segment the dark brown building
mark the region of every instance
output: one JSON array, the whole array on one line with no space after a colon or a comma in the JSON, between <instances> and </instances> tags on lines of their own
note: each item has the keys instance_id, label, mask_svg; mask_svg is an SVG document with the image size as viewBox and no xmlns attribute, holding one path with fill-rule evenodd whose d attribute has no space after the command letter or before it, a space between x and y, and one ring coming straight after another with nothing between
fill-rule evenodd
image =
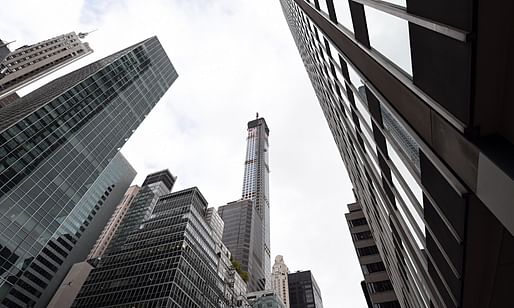
<instances>
[{"instance_id":1,"label":"dark brown building","mask_svg":"<svg viewBox=\"0 0 514 308\"><path fill-rule=\"evenodd\" d=\"M514 21L511 17L514 3L508 1L472 0L445 1L401 0L378 1L374 0L281 0L285 16L356 192L399 301L403 307L512 307L511 297L514 257L514 124L512 41Z\"/></svg>"}]
</instances>

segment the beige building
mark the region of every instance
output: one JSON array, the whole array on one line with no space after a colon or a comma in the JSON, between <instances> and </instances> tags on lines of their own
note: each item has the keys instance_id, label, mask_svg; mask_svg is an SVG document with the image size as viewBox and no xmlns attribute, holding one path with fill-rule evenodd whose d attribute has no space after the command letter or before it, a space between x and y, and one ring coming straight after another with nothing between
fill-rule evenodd
<instances>
[{"instance_id":1,"label":"beige building","mask_svg":"<svg viewBox=\"0 0 514 308\"><path fill-rule=\"evenodd\" d=\"M4 59L0 63L0 99L27 85L32 82L43 77L60 68L93 52L88 43L83 43L80 39L85 37L88 33L79 33L71 32L31 45L25 45L7 54Z\"/></svg>"},{"instance_id":2,"label":"beige building","mask_svg":"<svg viewBox=\"0 0 514 308\"><path fill-rule=\"evenodd\" d=\"M289 271L287 266L284 262L283 256L277 255L275 259L275 262L272 269L272 283L273 289L282 301L285 307L288 308L290 307L289 302L288 275Z\"/></svg>"},{"instance_id":3,"label":"beige building","mask_svg":"<svg viewBox=\"0 0 514 308\"><path fill-rule=\"evenodd\" d=\"M96 258L102 256L110 242L116 231L119 225L123 219L130 205L139 191L141 187L134 185L128 188L120 204L116 207L115 211L108 222L90 253L88 259Z\"/></svg>"}]
</instances>

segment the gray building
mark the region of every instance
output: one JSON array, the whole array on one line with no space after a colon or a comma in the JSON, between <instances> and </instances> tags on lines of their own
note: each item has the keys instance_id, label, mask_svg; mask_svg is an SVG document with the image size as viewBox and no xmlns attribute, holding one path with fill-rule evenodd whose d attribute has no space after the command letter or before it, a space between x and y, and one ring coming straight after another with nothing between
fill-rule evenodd
<instances>
[{"instance_id":1,"label":"gray building","mask_svg":"<svg viewBox=\"0 0 514 308\"><path fill-rule=\"evenodd\" d=\"M286 308L280 297L273 291L258 291L252 292L247 294L246 297L248 301L252 308Z\"/></svg>"},{"instance_id":2,"label":"gray building","mask_svg":"<svg viewBox=\"0 0 514 308\"><path fill-rule=\"evenodd\" d=\"M210 225L206 222L207 202L196 187L162 196L154 207L150 217L141 224L137 231L131 234L121 249L103 257L99 264L91 273L72 307L117 307L121 305L155 307L186 307L190 308L231 307L236 299L227 288L227 284L220 268L229 259L219 248Z\"/></svg>"},{"instance_id":3,"label":"gray building","mask_svg":"<svg viewBox=\"0 0 514 308\"><path fill-rule=\"evenodd\" d=\"M360 205L357 201L356 203L348 204L349 213L345 214L357 255L364 277L362 288L368 303L369 308L399 308L401 307L394 292L392 285L370 229Z\"/></svg>"},{"instance_id":4,"label":"gray building","mask_svg":"<svg viewBox=\"0 0 514 308\"><path fill-rule=\"evenodd\" d=\"M242 264L242 270L249 272L248 292L259 291L271 288L270 232L269 197L269 145L268 141L269 129L263 117L248 122L248 133L242 199L220 207L218 210L225 223L225 227L222 240L232 253L233 257Z\"/></svg>"},{"instance_id":5,"label":"gray building","mask_svg":"<svg viewBox=\"0 0 514 308\"><path fill-rule=\"evenodd\" d=\"M0 41L0 58L2 58L0 64L0 99L10 94L24 86L51 73L52 72L81 58L93 52L87 43L83 43L80 39L85 37L87 33L80 33L70 32L35 44L22 46L13 51L6 54L5 50L7 46L3 47L5 44Z\"/></svg>"},{"instance_id":6,"label":"gray building","mask_svg":"<svg viewBox=\"0 0 514 308\"><path fill-rule=\"evenodd\" d=\"M150 216L157 202L158 198L171 192L176 179L167 169L148 175L143 183L141 188L131 203L124 216L117 228L104 252L106 254L120 250L123 246L132 232L137 231L144 220Z\"/></svg>"},{"instance_id":7,"label":"gray building","mask_svg":"<svg viewBox=\"0 0 514 308\"><path fill-rule=\"evenodd\" d=\"M45 306L72 264L84 260L135 175L134 171L118 151L178 76L157 38L153 37L91 64L53 81L0 110L0 303L7 307Z\"/></svg>"},{"instance_id":8,"label":"gray building","mask_svg":"<svg viewBox=\"0 0 514 308\"><path fill-rule=\"evenodd\" d=\"M323 308L323 305L321 296L321 292L314 277L309 269L308 271L298 271L294 273L288 273L288 281L290 308Z\"/></svg>"},{"instance_id":9,"label":"gray building","mask_svg":"<svg viewBox=\"0 0 514 308\"><path fill-rule=\"evenodd\" d=\"M294 0L281 0L284 14L352 183L401 307L506 307L512 305L511 295L514 257L514 171L514 112L512 78L513 65L509 57L498 57L512 52L512 43L504 38L514 35L511 3L481 0L443 1L403 0L393 1L355 0L345 1L323 0L316 1Z\"/></svg>"}]
</instances>

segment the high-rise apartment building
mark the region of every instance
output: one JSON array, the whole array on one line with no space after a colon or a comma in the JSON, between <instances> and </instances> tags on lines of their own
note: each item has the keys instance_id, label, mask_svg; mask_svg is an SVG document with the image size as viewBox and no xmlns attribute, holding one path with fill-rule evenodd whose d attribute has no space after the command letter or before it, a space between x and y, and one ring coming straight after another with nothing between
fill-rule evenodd
<instances>
[{"instance_id":1,"label":"high-rise apartment building","mask_svg":"<svg viewBox=\"0 0 514 308\"><path fill-rule=\"evenodd\" d=\"M365 297L370 301L369 308L401 308L394 292L392 285L370 229L359 203L348 204L349 212L345 215L364 277L364 282L363 289Z\"/></svg>"},{"instance_id":2,"label":"high-rise apartment building","mask_svg":"<svg viewBox=\"0 0 514 308\"><path fill-rule=\"evenodd\" d=\"M223 241L232 253L233 257L241 263L243 270L249 272L249 279L248 288L249 292L271 289L270 233L269 196L269 145L268 141L269 129L263 117L248 122L247 148L242 195L242 199L220 207L219 212L225 223Z\"/></svg>"},{"instance_id":3,"label":"high-rise apartment building","mask_svg":"<svg viewBox=\"0 0 514 308\"><path fill-rule=\"evenodd\" d=\"M104 255L121 249L132 232L137 231L144 220L150 216L157 202L158 198L166 194L170 193L175 183L176 179L167 169L150 174L146 177L140 190L131 203L126 213L117 228L108 245L104 251Z\"/></svg>"},{"instance_id":4,"label":"high-rise apartment building","mask_svg":"<svg viewBox=\"0 0 514 308\"><path fill-rule=\"evenodd\" d=\"M235 299L227 288L225 277L220 269L220 265L229 263L229 253L218 250L219 244L212 235L214 231L206 220L207 202L196 187L162 196L158 201L151 214L140 226L137 231L131 234L122 248L103 257L99 264L91 273L72 307L113 307L121 305L153 307L188 307L192 308L231 307Z\"/></svg>"},{"instance_id":5,"label":"high-rise apartment building","mask_svg":"<svg viewBox=\"0 0 514 308\"><path fill-rule=\"evenodd\" d=\"M157 38L153 37L57 79L21 98L15 103L0 109L0 299L2 305L12 307L23 307L27 306L44 307L72 264L85 259L136 173L118 151L176 78L177 74ZM100 215L103 208L111 210Z\"/></svg>"},{"instance_id":6,"label":"high-rise apartment building","mask_svg":"<svg viewBox=\"0 0 514 308\"><path fill-rule=\"evenodd\" d=\"M116 208L113 214L106 225L88 256L88 260L102 256L123 219L132 202L140 190L140 186L134 185L128 188L123 197L123 198Z\"/></svg>"},{"instance_id":7,"label":"high-rise apartment building","mask_svg":"<svg viewBox=\"0 0 514 308\"><path fill-rule=\"evenodd\" d=\"M87 43L83 43L80 39L85 37L87 33L79 33L72 32L30 45L20 47L14 51L5 54L5 50L8 46L0 47L0 95L0 99L12 93L22 87L30 83L47 75L52 72L93 52ZM0 40L0 45L4 44ZM4 57L2 59L2 53L4 53ZM4 52L1 51L3 47Z\"/></svg>"},{"instance_id":8,"label":"high-rise apartment building","mask_svg":"<svg viewBox=\"0 0 514 308\"><path fill-rule=\"evenodd\" d=\"M514 139L513 104L514 88L510 87L512 63L500 54L508 54L512 45L504 37L512 37L511 3L481 0L443 1L402 0L396 1L354 0L346 1L321 0L317 1L281 0L285 16L347 170L398 299L402 307L499 307L511 305L511 281L514 271L511 265L514 261L514 214L512 204L514 197L513 149Z\"/></svg>"},{"instance_id":9,"label":"high-rise apartment building","mask_svg":"<svg viewBox=\"0 0 514 308\"><path fill-rule=\"evenodd\" d=\"M288 278L289 270L287 266L284 262L283 256L277 255L275 259L275 262L272 269L272 277L271 275L273 291L279 296L285 307L285 308L289 308L289 299Z\"/></svg>"},{"instance_id":10,"label":"high-rise apartment building","mask_svg":"<svg viewBox=\"0 0 514 308\"><path fill-rule=\"evenodd\" d=\"M294 273L290 273L288 276L288 283L290 304L290 308L323 308L323 305L320 290L314 277L309 269L308 271L298 271Z\"/></svg>"}]
</instances>

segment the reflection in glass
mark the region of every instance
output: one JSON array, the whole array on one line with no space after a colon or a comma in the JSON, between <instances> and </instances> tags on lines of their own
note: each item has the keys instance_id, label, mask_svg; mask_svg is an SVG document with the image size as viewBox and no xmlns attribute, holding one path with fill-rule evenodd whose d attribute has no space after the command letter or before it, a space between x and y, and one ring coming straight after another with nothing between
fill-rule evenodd
<instances>
[{"instance_id":1,"label":"reflection in glass","mask_svg":"<svg viewBox=\"0 0 514 308\"><path fill-rule=\"evenodd\" d=\"M410 172L405 165L391 145L391 144L387 139L386 141L388 154L391 160L411 191L418 201L421 207L423 203L423 195L422 190L418 183Z\"/></svg>"},{"instance_id":2,"label":"reflection in glass","mask_svg":"<svg viewBox=\"0 0 514 308\"><path fill-rule=\"evenodd\" d=\"M410 50L410 43L408 25L407 21L372 8L365 6L365 12L371 46L407 73L408 75L412 76L412 66Z\"/></svg>"}]
</instances>

